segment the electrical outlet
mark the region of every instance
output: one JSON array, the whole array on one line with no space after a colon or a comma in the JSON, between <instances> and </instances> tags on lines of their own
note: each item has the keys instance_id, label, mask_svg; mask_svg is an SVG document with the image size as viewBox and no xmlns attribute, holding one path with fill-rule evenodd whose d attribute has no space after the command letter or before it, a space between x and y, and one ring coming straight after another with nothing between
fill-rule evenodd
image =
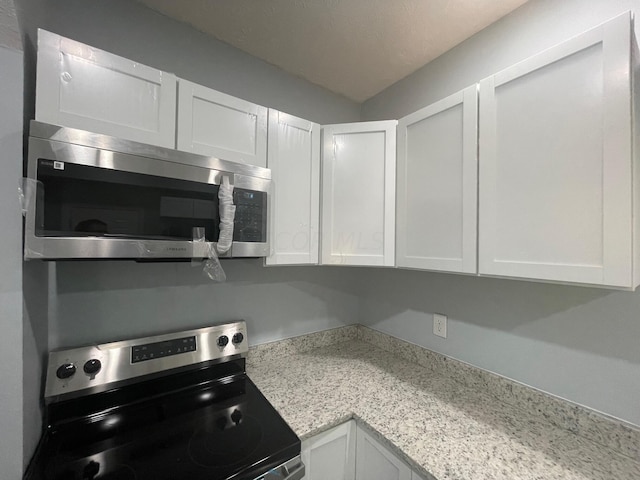
<instances>
[{"instance_id":1,"label":"electrical outlet","mask_svg":"<svg viewBox=\"0 0 640 480\"><path fill-rule=\"evenodd\" d=\"M447 316L440 314L433 314L433 333L438 336L445 338L447 337Z\"/></svg>"}]
</instances>

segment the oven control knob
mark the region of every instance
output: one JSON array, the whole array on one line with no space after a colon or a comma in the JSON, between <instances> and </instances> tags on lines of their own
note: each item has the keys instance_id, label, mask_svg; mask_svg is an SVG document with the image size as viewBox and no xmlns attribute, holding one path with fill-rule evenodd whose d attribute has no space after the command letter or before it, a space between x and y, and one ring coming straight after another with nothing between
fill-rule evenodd
<instances>
[{"instance_id":1,"label":"oven control knob","mask_svg":"<svg viewBox=\"0 0 640 480\"><path fill-rule=\"evenodd\" d=\"M84 364L83 368L84 372L90 375L96 374L100 371L102 366L100 360L96 359L90 359Z\"/></svg>"},{"instance_id":2,"label":"oven control knob","mask_svg":"<svg viewBox=\"0 0 640 480\"><path fill-rule=\"evenodd\" d=\"M235 344L238 344L242 342L244 338L244 336L242 333L238 332L239 333L234 334L232 338L232 342Z\"/></svg>"},{"instance_id":3,"label":"oven control knob","mask_svg":"<svg viewBox=\"0 0 640 480\"><path fill-rule=\"evenodd\" d=\"M219 337L217 341L218 346L223 347L225 347L229 342L229 338L225 335L223 335Z\"/></svg>"},{"instance_id":4,"label":"oven control knob","mask_svg":"<svg viewBox=\"0 0 640 480\"><path fill-rule=\"evenodd\" d=\"M66 379L72 377L76 372L76 368L74 364L70 363L67 363L62 365L58 368L56 372L56 376L60 379Z\"/></svg>"}]
</instances>

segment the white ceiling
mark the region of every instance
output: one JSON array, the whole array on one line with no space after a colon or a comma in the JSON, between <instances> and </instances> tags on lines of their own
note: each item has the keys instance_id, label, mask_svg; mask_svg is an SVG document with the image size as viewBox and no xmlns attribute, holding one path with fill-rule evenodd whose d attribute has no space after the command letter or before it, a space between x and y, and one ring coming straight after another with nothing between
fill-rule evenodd
<instances>
[{"instance_id":1,"label":"white ceiling","mask_svg":"<svg viewBox=\"0 0 640 480\"><path fill-rule=\"evenodd\" d=\"M149 7L168 16L187 23L198 29L284 70L358 102L368 99L427 63L526 2L528 0L179 0L140 0Z\"/></svg>"}]
</instances>

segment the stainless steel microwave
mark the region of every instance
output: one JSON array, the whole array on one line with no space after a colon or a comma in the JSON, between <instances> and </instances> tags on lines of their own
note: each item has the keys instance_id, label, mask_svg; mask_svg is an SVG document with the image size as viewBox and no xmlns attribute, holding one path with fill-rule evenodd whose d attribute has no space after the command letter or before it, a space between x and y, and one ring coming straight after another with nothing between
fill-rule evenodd
<instances>
[{"instance_id":1,"label":"stainless steel microwave","mask_svg":"<svg viewBox=\"0 0 640 480\"><path fill-rule=\"evenodd\" d=\"M25 237L25 259L179 259L208 257L211 248L216 248L220 229L218 191L226 176L233 188L235 211L231 248L221 257L260 257L268 255L268 207L271 177L269 169L133 142L95 133L31 121L24 208L26 212Z\"/></svg>"}]
</instances>

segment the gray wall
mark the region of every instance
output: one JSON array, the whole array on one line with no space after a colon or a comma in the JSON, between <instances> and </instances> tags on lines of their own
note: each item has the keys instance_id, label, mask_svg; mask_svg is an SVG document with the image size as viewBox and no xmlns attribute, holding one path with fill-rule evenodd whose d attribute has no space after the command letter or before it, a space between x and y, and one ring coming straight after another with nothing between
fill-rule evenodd
<instances>
[{"instance_id":1,"label":"gray wall","mask_svg":"<svg viewBox=\"0 0 640 480\"><path fill-rule=\"evenodd\" d=\"M208 324L241 318L247 320L250 344L257 344L349 324L357 323L359 302L353 287L355 272L349 269L339 271L330 267L262 267L262 260L250 259L222 260L227 279L225 283L216 284L203 276L201 268L185 263L161 264L138 264L131 262L57 262L51 288L58 292L50 307L50 347L55 348L95 342L109 341L167 331L203 326Z\"/></svg>"},{"instance_id":2,"label":"gray wall","mask_svg":"<svg viewBox=\"0 0 640 480\"><path fill-rule=\"evenodd\" d=\"M362 300L361 322L380 330L573 401L640 425L640 349L637 342L640 337L640 291L633 293L513 281L405 271L378 271L366 278L365 293ZM433 102L535 53L630 9L640 12L640 0L562 0L532 0L516 11L363 104L363 119L398 118ZM450 315L449 335L446 340L432 335L432 316L434 312Z\"/></svg>"},{"instance_id":3,"label":"gray wall","mask_svg":"<svg viewBox=\"0 0 640 480\"><path fill-rule=\"evenodd\" d=\"M17 192L18 182L22 174L22 107L23 57L13 2L4 0L0 4L0 102L0 162L2 166L0 177L0 218L2 222L0 233L0 281L0 317L2 324L2 333L0 337L0 412L0 478L20 478L23 466L23 432L22 427L23 405L23 369L21 360L23 353L22 342L23 338L22 315L21 213Z\"/></svg>"}]
</instances>

